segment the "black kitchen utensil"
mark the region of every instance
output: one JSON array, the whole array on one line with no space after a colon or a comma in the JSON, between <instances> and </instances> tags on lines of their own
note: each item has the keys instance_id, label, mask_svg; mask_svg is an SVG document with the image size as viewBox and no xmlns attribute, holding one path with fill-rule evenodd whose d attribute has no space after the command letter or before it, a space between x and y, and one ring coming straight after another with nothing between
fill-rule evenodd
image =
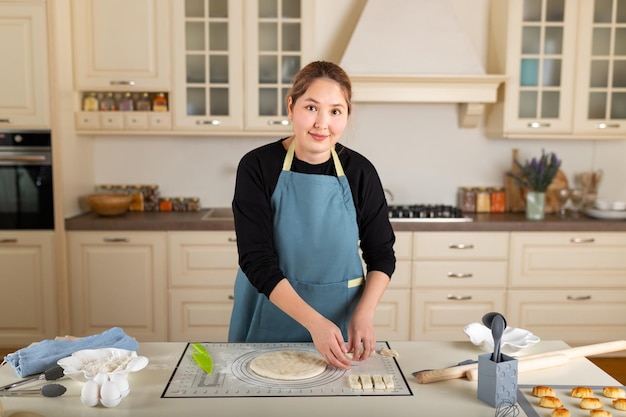
<instances>
[{"instance_id":1,"label":"black kitchen utensil","mask_svg":"<svg viewBox=\"0 0 626 417\"><path fill-rule=\"evenodd\" d=\"M21 380L14 383L10 384L0 387L0 392L8 390L31 382L44 380L49 381L56 380L64 376L63 368L59 366L55 366L51 368L40 374L32 376Z\"/></svg>"},{"instance_id":2,"label":"black kitchen utensil","mask_svg":"<svg viewBox=\"0 0 626 417\"><path fill-rule=\"evenodd\" d=\"M66 391L66 387L60 384L47 384L38 389L26 389L10 390L0 391L0 396L12 396L35 395L41 395L45 397L57 397L63 395Z\"/></svg>"},{"instance_id":3,"label":"black kitchen utensil","mask_svg":"<svg viewBox=\"0 0 626 417\"><path fill-rule=\"evenodd\" d=\"M497 363L501 361L501 342L502 336L506 327L506 320L502 314L495 312L491 312L484 315L482 319L483 324L487 327L491 329L494 342L494 350L492 355L491 360Z\"/></svg>"}]
</instances>

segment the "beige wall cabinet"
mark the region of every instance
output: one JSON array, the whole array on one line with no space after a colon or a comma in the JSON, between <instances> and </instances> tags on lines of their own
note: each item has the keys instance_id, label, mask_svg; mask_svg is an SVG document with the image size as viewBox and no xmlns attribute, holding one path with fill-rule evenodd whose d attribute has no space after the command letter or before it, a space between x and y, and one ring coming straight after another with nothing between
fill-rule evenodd
<instances>
[{"instance_id":1,"label":"beige wall cabinet","mask_svg":"<svg viewBox=\"0 0 626 417\"><path fill-rule=\"evenodd\" d=\"M509 77L498 103L494 105L487 122L489 135L509 138L622 139L626 130L626 106L626 54L622 46L626 41L626 19L617 6L618 0L594 0L575 2L555 2L547 0L504 0L491 3L491 19L489 72L505 73Z\"/></svg>"},{"instance_id":2,"label":"beige wall cabinet","mask_svg":"<svg viewBox=\"0 0 626 417\"><path fill-rule=\"evenodd\" d=\"M303 64L307 62L312 49L312 19L314 15L313 2L308 0L284 1L253 1L229 0L225 2L190 1L173 3L174 81L175 88L174 125L177 131L196 131L205 134L278 134L290 131L284 100L293 76Z\"/></svg>"},{"instance_id":3,"label":"beige wall cabinet","mask_svg":"<svg viewBox=\"0 0 626 417\"><path fill-rule=\"evenodd\" d=\"M96 334L115 326L123 327L126 333L140 341L166 341L168 328L166 278L167 269L166 232L82 232L76 231L68 233L71 302L72 310L71 315L73 333L78 336Z\"/></svg>"},{"instance_id":4,"label":"beige wall cabinet","mask_svg":"<svg viewBox=\"0 0 626 417\"><path fill-rule=\"evenodd\" d=\"M41 129L50 127L49 112L49 84L46 5L45 1L29 0L20 2L10 1L0 1L0 60L0 122L0 129Z\"/></svg>"},{"instance_id":5,"label":"beige wall cabinet","mask_svg":"<svg viewBox=\"0 0 626 417\"><path fill-rule=\"evenodd\" d=\"M464 232L414 232L413 239L412 303L411 328L411 340L468 340L463 331L464 327L471 322L480 320L484 314L490 311L504 311L506 294L506 281L508 250L508 233Z\"/></svg>"},{"instance_id":6,"label":"beige wall cabinet","mask_svg":"<svg viewBox=\"0 0 626 417\"><path fill-rule=\"evenodd\" d=\"M91 92L96 92L101 101L107 92L114 92L118 99L126 93L133 93L136 101L143 92L152 92L151 100L154 94L161 92L168 94L171 88L170 51L170 2L166 0L134 0L130 2L123 0L73 0L72 5L72 22L73 28L75 85L77 92L77 112L75 118L76 128L81 131L104 131L107 135L114 131L127 132L168 130L171 126L170 113L166 112L150 117L151 112L129 115L82 111L84 97Z\"/></svg>"},{"instance_id":7,"label":"beige wall cabinet","mask_svg":"<svg viewBox=\"0 0 626 417\"><path fill-rule=\"evenodd\" d=\"M25 346L37 341L52 338L57 335L57 311L53 240L55 232L0 231L0 280L2 288L0 292L0 346L9 347Z\"/></svg>"},{"instance_id":8,"label":"beige wall cabinet","mask_svg":"<svg viewBox=\"0 0 626 417\"><path fill-rule=\"evenodd\" d=\"M507 318L512 325L527 329L544 339L561 339L573 345L594 343L626 338L626 324L623 319L626 315L626 233L532 233L516 232L511 234L509 289L507 304Z\"/></svg>"},{"instance_id":9,"label":"beige wall cabinet","mask_svg":"<svg viewBox=\"0 0 626 417\"><path fill-rule=\"evenodd\" d=\"M217 232L168 232L169 260L169 283L168 287L170 319L169 341L200 341L223 342L227 341L228 332L234 297L234 284L238 266L238 258L235 231Z\"/></svg>"}]
</instances>

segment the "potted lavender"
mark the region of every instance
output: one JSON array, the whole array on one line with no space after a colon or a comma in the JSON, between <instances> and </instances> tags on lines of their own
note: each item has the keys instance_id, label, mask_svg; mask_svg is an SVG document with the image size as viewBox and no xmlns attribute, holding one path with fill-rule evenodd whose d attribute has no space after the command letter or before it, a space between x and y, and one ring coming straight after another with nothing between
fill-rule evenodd
<instances>
[{"instance_id":1,"label":"potted lavender","mask_svg":"<svg viewBox=\"0 0 626 417\"><path fill-rule=\"evenodd\" d=\"M526 198L526 218L532 220L543 220L545 215L545 197L546 191L557 174L561 165L561 162L554 153L546 154L542 148L542 154L539 159L535 158L528 160L523 164L516 160L515 163L520 173L507 172L507 175L515 180L518 185L527 189Z\"/></svg>"}]
</instances>

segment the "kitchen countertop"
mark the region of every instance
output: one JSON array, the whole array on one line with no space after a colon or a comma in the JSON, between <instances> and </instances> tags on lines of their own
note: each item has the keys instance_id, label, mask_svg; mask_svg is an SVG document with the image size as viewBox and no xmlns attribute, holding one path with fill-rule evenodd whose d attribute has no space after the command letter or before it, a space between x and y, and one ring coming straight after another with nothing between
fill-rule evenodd
<instances>
[{"instance_id":1,"label":"kitchen countertop","mask_svg":"<svg viewBox=\"0 0 626 417\"><path fill-rule=\"evenodd\" d=\"M526 231L549 232L562 231L603 232L626 231L626 220L600 220L582 215L578 218L570 218L562 219L556 215L548 214L543 221L532 221L526 220L524 213L505 213L501 214L474 214L474 222L417 222L391 221L395 231ZM82 214L65 220L66 230L74 231L79 230L125 230L148 231L230 231L234 230L234 224L232 219L221 219L201 220L207 211L203 209L199 212L169 212L165 213L129 212L121 216L109 217L104 217L91 213Z\"/></svg>"},{"instance_id":2,"label":"kitchen countertop","mask_svg":"<svg viewBox=\"0 0 626 417\"><path fill-rule=\"evenodd\" d=\"M222 417L233 416L279 417L284 416L315 417L327 415L354 415L362 417L407 416L457 416L474 417L494 416L495 409L477 398L477 383L461 379L419 385L411 373L418 370L443 368L467 359L475 359L484 352L469 342L389 342L390 347L399 353L398 362L414 396L357 396L321 397L191 398L160 398L187 343L171 342L167 343L141 343L137 353L150 359L146 368L129 376L131 392L117 408L107 409L102 406L88 407L80 402L81 383L65 378L55 381L64 385L68 390L62 397L48 398L39 396L19 397L1 397L5 417L19 411L37 412L46 417L69 416L151 416L187 416L213 415ZM585 358L576 358L559 367L521 373L517 384L542 385L622 386L621 384ZM569 347L562 341L542 341L522 352L524 355L555 351ZM11 366L3 366L0 370L0 386L19 380ZM38 388L42 383L34 381L27 388Z\"/></svg>"}]
</instances>

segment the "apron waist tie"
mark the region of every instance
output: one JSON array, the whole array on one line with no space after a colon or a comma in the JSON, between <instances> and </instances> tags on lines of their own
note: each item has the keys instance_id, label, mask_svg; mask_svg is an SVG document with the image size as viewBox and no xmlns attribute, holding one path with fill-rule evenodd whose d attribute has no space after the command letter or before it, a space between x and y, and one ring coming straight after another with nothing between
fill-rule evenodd
<instances>
[{"instance_id":1,"label":"apron waist tie","mask_svg":"<svg viewBox=\"0 0 626 417\"><path fill-rule=\"evenodd\" d=\"M359 277L359 278L352 279L348 281L348 288L351 288L363 285L364 281L365 281L363 277Z\"/></svg>"}]
</instances>

